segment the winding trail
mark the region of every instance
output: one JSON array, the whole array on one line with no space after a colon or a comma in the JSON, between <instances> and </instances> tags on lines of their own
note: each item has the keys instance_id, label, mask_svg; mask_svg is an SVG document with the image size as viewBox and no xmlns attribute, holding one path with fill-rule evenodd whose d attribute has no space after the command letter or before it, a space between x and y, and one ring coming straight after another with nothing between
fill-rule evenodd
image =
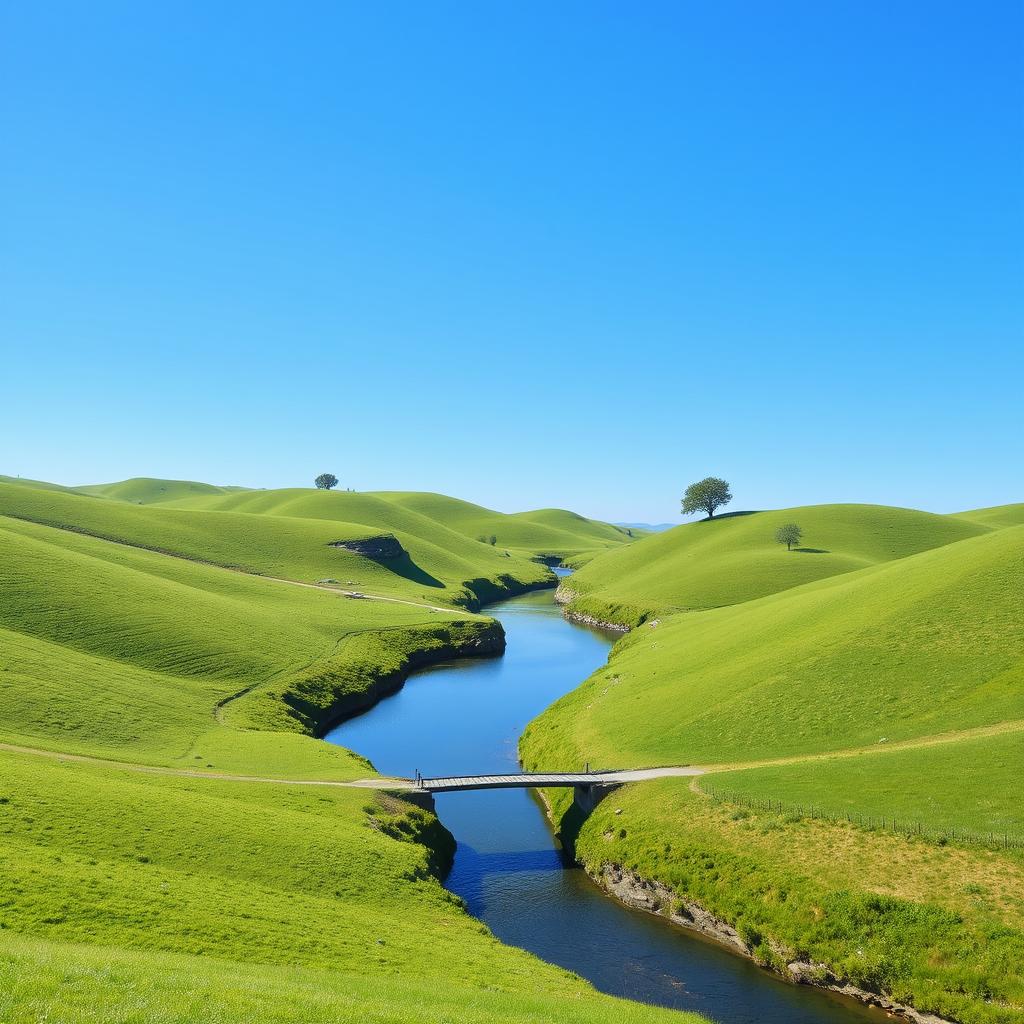
<instances>
[{"instance_id":1,"label":"winding trail","mask_svg":"<svg viewBox=\"0 0 1024 1024\"><path fill-rule=\"evenodd\" d=\"M352 599L357 599L399 604L423 608L433 612L469 616L474 616L478 614L458 608L439 606L405 599L369 594L359 591L345 589L338 586L316 583L308 583L284 578L251 573L244 570L228 570L251 576L255 578L311 589L321 590Z\"/></svg>"},{"instance_id":2,"label":"winding trail","mask_svg":"<svg viewBox=\"0 0 1024 1024\"><path fill-rule=\"evenodd\" d=\"M1024 720L1013 720L993 725L946 732L887 744L753 761L652 767L602 771L570 776L574 781L599 783L604 782L625 783L671 777L690 777L695 786L697 777L722 772L850 758L874 754L891 753L1024 731ZM283 779L260 776L212 772L139 763L0 742L0 751L149 774L239 782L409 791L417 790L415 780L381 776L353 780ZM529 774L502 777L505 785L523 785Z\"/></svg>"},{"instance_id":3,"label":"winding trail","mask_svg":"<svg viewBox=\"0 0 1024 1024\"><path fill-rule=\"evenodd\" d=\"M384 776L352 780L281 779L261 776L221 773L143 764L69 753L0 742L0 750L18 754L43 757L63 762L80 763L146 774L240 782L298 786L302 785L412 792L423 789L410 779ZM450 784L436 790L486 788L479 784L483 778L493 780L484 786L529 787L583 783L604 784L612 783L619 784L668 777L701 775L704 770L693 766L668 766L645 769L628 769L569 775L523 774L497 777L440 778L426 781Z\"/></svg>"}]
</instances>

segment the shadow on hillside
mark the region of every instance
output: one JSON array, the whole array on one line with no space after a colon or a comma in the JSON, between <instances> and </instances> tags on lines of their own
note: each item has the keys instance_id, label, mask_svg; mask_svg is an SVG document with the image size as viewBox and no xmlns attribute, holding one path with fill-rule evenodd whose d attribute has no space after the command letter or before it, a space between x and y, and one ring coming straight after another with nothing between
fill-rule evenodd
<instances>
[{"instance_id":1,"label":"shadow on hillside","mask_svg":"<svg viewBox=\"0 0 1024 1024\"><path fill-rule=\"evenodd\" d=\"M706 517L695 522L702 523L712 523L727 519L760 514L762 510L748 510L744 511L737 511L724 513L720 513L711 518Z\"/></svg>"},{"instance_id":2,"label":"shadow on hillside","mask_svg":"<svg viewBox=\"0 0 1024 1024\"><path fill-rule=\"evenodd\" d=\"M795 552L819 554L824 553L830 553L829 549L819 549L807 547L800 547L792 550Z\"/></svg>"},{"instance_id":3,"label":"shadow on hillside","mask_svg":"<svg viewBox=\"0 0 1024 1024\"><path fill-rule=\"evenodd\" d=\"M392 559L382 560L378 563L396 574L421 585L436 588L444 588L444 584L414 563L408 553L403 551L402 555Z\"/></svg>"}]
</instances>

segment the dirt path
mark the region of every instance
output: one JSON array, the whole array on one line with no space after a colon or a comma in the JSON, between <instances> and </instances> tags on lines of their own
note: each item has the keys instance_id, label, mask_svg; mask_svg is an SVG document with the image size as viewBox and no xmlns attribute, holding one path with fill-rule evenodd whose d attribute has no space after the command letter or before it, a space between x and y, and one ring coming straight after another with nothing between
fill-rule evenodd
<instances>
[{"instance_id":1,"label":"dirt path","mask_svg":"<svg viewBox=\"0 0 1024 1024\"><path fill-rule=\"evenodd\" d=\"M170 776L250 783L260 783L282 785L301 785L367 789L412 791L418 789L413 780L386 776L343 781L306 779L282 779L250 775L222 773L149 765L11 744L0 742L0 750L22 755L43 757L61 762L79 763L152 775ZM644 769L628 769L620 771L606 771L589 775L572 776L570 781L585 783L596 781L632 782L674 776L694 776L703 774L703 770L692 766L669 767ZM483 777L474 777L465 779L439 781L462 781L471 783ZM569 776L551 776L560 784ZM502 776L501 778L518 781L521 776Z\"/></svg>"},{"instance_id":2,"label":"dirt path","mask_svg":"<svg viewBox=\"0 0 1024 1024\"><path fill-rule=\"evenodd\" d=\"M374 595L326 584L309 583L283 578L250 573L243 570L227 570L237 572L260 579L311 589L321 590L354 599L358 599L392 603L424 608L434 612L440 612L448 614L471 616L475 614L462 609L437 606L421 602L378 595Z\"/></svg>"},{"instance_id":3,"label":"dirt path","mask_svg":"<svg viewBox=\"0 0 1024 1024\"><path fill-rule=\"evenodd\" d=\"M152 775L171 776L251 783L262 783L282 785L301 785L389 790L412 790L416 787L411 780L383 776L349 781L294 779L280 779L260 776L220 773L143 764L69 753L0 742L0 750L23 755L43 757L62 762L79 763Z\"/></svg>"},{"instance_id":4,"label":"dirt path","mask_svg":"<svg viewBox=\"0 0 1024 1024\"><path fill-rule=\"evenodd\" d=\"M891 743L828 752L752 761L630 769L601 774L615 775L618 782L629 782L666 777L691 777L691 787L697 786L697 777L720 772L851 758L878 753L890 753L1024 731L1024 720L1014 720L993 725L953 731ZM0 742L0 751L149 774L253 783L321 786L389 790L412 790L416 788L412 780L383 776L345 781L306 779L282 779L251 775L219 773L142 764Z\"/></svg>"}]
</instances>

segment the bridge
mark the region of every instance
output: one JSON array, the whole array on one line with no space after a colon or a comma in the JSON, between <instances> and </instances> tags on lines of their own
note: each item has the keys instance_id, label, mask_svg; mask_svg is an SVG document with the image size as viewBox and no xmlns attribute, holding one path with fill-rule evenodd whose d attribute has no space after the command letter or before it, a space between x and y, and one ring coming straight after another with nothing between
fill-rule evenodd
<instances>
[{"instance_id":1,"label":"bridge","mask_svg":"<svg viewBox=\"0 0 1024 1024\"><path fill-rule=\"evenodd\" d=\"M609 793L622 784L666 777L697 776L703 774L703 769L691 766L672 766L667 767L570 773L524 773L464 776L423 777L418 772L411 786L414 792L425 794L424 803L433 809L433 795L439 793L517 788L574 788L574 803L587 814Z\"/></svg>"}]
</instances>

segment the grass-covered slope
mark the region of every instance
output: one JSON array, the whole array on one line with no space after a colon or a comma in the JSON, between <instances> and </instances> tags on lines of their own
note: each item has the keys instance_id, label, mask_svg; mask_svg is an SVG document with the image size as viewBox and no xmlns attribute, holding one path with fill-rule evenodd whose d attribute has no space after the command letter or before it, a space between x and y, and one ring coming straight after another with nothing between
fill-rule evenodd
<instances>
[{"instance_id":1,"label":"grass-covered slope","mask_svg":"<svg viewBox=\"0 0 1024 1024\"><path fill-rule=\"evenodd\" d=\"M957 514L954 518L962 519L996 529L1024 524L1024 503L1018 503L973 510Z\"/></svg>"},{"instance_id":2,"label":"grass-covered slope","mask_svg":"<svg viewBox=\"0 0 1024 1024\"><path fill-rule=\"evenodd\" d=\"M438 613L411 604L353 601L334 593L283 584L35 524L0 518L0 633L4 638L3 738L32 745L108 755L131 753L134 759L173 764L189 762L206 735L221 729L220 720L272 713L276 729L312 729L339 702L356 697L372 683L358 667L364 662L396 670L393 659L404 647L431 646L441 637L450 644L487 635L488 620L457 613ZM215 767L238 767L229 743Z\"/></svg>"},{"instance_id":3,"label":"grass-covered slope","mask_svg":"<svg viewBox=\"0 0 1024 1024\"><path fill-rule=\"evenodd\" d=\"M24 487L55 491L74 492L74 488L64 486L59 484L27 478L17 477L0 474L0 484L10 484L20 487Z\"/></svg>"},{"instance_id":4,"label":"grass-covered slope","mask_svg":"<svg viewBox=\"0 0 1024 1024\"><path fill-rule=\"evenodd\" d=\"M379 496L403 507L412 509L473 539L494 537L496 546L544 557L570 558L584 552L593 552L618 548L633 539L631 532L608 523L592 520L566 510L546 509L509 514L501 513L467 502L428 492L381 492Z\"/></svg>"},{"instance_id":5,"label":"grass-covered slope","mask_svg":"<svg viewBox=\"0 0 1024 1024\"><path fill-rule=\"evenodd\" d=\"M350 589L441 604L477 607L478 602L554 580L548 569L524 558L517 558L471 540L428 519L369 500L347 510L363 515L363 520L340 520L326 515L299 517L318 501L317 492L299 492L297 515L256 515L238 511L144 506L70 493L0 483L0 514L255 573L308 582L329 578ZM391 534L401 543L404 556L378 561L335 545L340 541L361 540ZM283 492L243 492L222 497L225 502L262 511L245 500L276 495L280 507ZM322 494L319 500L330 500L331 495Z\"/></svg>"},{"instance_id":6,"label":"grass-covered slope","mask_svg":"<svg viewBox=\"0 0 1024 1024\"><path fill-rule=\"evenodd\" d=\"M229 495L203 494L172 500L176 507L253 513L369 524L388 530L420 533L441 530L446 538L455 533L465 541L490 546L490 537L495 537L493 548L529 558L564 558L621 546L634 538L629 531L567 511L551 509L511 514L500 513L456 498L429 492L379 492L321 491L304 488L241 492Z\"/></svg>"},{"instance_id":7,"label":"grass-covered slope","mask_svg":"<svg viewBox=\"0 0 1024 1024\"><path fill-rule=\"evenodd\" d=\"M126 480L106 484L82 485L74 488L76 492L140 504L148 504L168 502L199 496L216 495L244 491L245 488L230 486L224 487L195 481L175 480L155 478L131 478Z\"/></svg>"},{"instance_id":8,"label":"grass-covered slope","mask_svg":"<svg viewBox=\"0 0 1024 1024\"><path fill-rule=\"evenodd\" d=\"M539 737L550 733L545 752L562 751L568 759L623 764L718 763L843 749L1024 717L1024 526L986 534L909 557L734 606L674 616L639 628L618 644L607 666L549 710L530 730Z\"/></svg>"},{"instance_id":9,"label":"grass-covered slope","mask_svg":"<svg viewBox=\"0 0 1024 1024\"><path fill-rule=\"evenodd\" d=\"M497 942L436 880L451 852L451 840L433 816L375 791L269 780L350 780L374 774L362 757L311 737L334 714L431 658L495 650L496 624L484 617L401 601L363 601L147 550L177 546L255 564L268 557L262 516L210 512L205 518L96 498L10 487L3 498L22 517L0 516L0 931L0 1019L129 1022L311 1020L648 1022L678 1020L677 1016L603 997L577 978ZM120 544L78 531L120 535Z\"/></svg>"},{"instance_id":10,"label":"grass-covered slope","mask_svg":"<svg viewBox=\"0 0 1024 1024\"><path fill-rule=\"evenodd\" d=\"M630 787L605 801L585 823L575 818L561 792L551 794L556 817L576 840L576 853L595 876L614 886L618 870L658 882L674 892L659 899L666 912L689 900L735 928L752 957L784 973L796 961L823 964L814 971L969 1024L1024 1020L1024 850L1000 848L1004 839L1024 840L1024 808L1018 786L1024 745L1024 526L1009 526L732 606L676 614L639 626L615 647L608 665L530 724L521 747L525 765L549 770L585 761L615 767L678 763L703 763L711 774L690 784L678 779ZM963 837L994 835L991 849Z\"/></svg>"},{"instance_id":11,"label":"grass-covered slope","mask_svg":"<svg viewBox=\"0 0 1024 1024\"><path fill-rule=\"evenodd\" d=\"M207 1020L245 1024L254 1020L498 1021L667 1022L679 1017L600 996L576 977L499 943L434 880L433 871L451 843L431 815L365 791L144 776L102 766L62 763L0 751L0 923L0 1018L9 1022L48 1020L145 1024Z\"/></svg>"},{"instance_id":12,"label":"grass-covered slope","mask_svg":"<svg viewBox=\"0 0 1024 1024\"><path fill-rule=\"evenodd\" d=\"M1018 853L938 844L884 830L821 820L804 813L760 810L713 801L671 778L630 788L605 800L587 820L576 841L576 854L594 876L611 886L619 872L660 883L664 888L647 907L684 918L696 905L736 930L738 940L755 960L789 977L793 963L800 977L853 986L962 1024L1018 1024L1024 1017L1024 861Z\"/></svg>"},{"instance_id":13,"label":"grass-covered slope","mask_svg":"<svg viewBox=\"0 0 1024 1024\"><path fill-rule=\"evenodd\" d=\"M560 595L574 612L632 627L652 615L736 604L821 579L903 557L988 531L986 523L906 509L871 505L823 505L763 512L739 513L687 524L666 532L648 536L634 544L595 557L562 586ZM803 542L791 552L774 540L778 526L792 521L803 527Z\"/></svg>"}]
</instances>

